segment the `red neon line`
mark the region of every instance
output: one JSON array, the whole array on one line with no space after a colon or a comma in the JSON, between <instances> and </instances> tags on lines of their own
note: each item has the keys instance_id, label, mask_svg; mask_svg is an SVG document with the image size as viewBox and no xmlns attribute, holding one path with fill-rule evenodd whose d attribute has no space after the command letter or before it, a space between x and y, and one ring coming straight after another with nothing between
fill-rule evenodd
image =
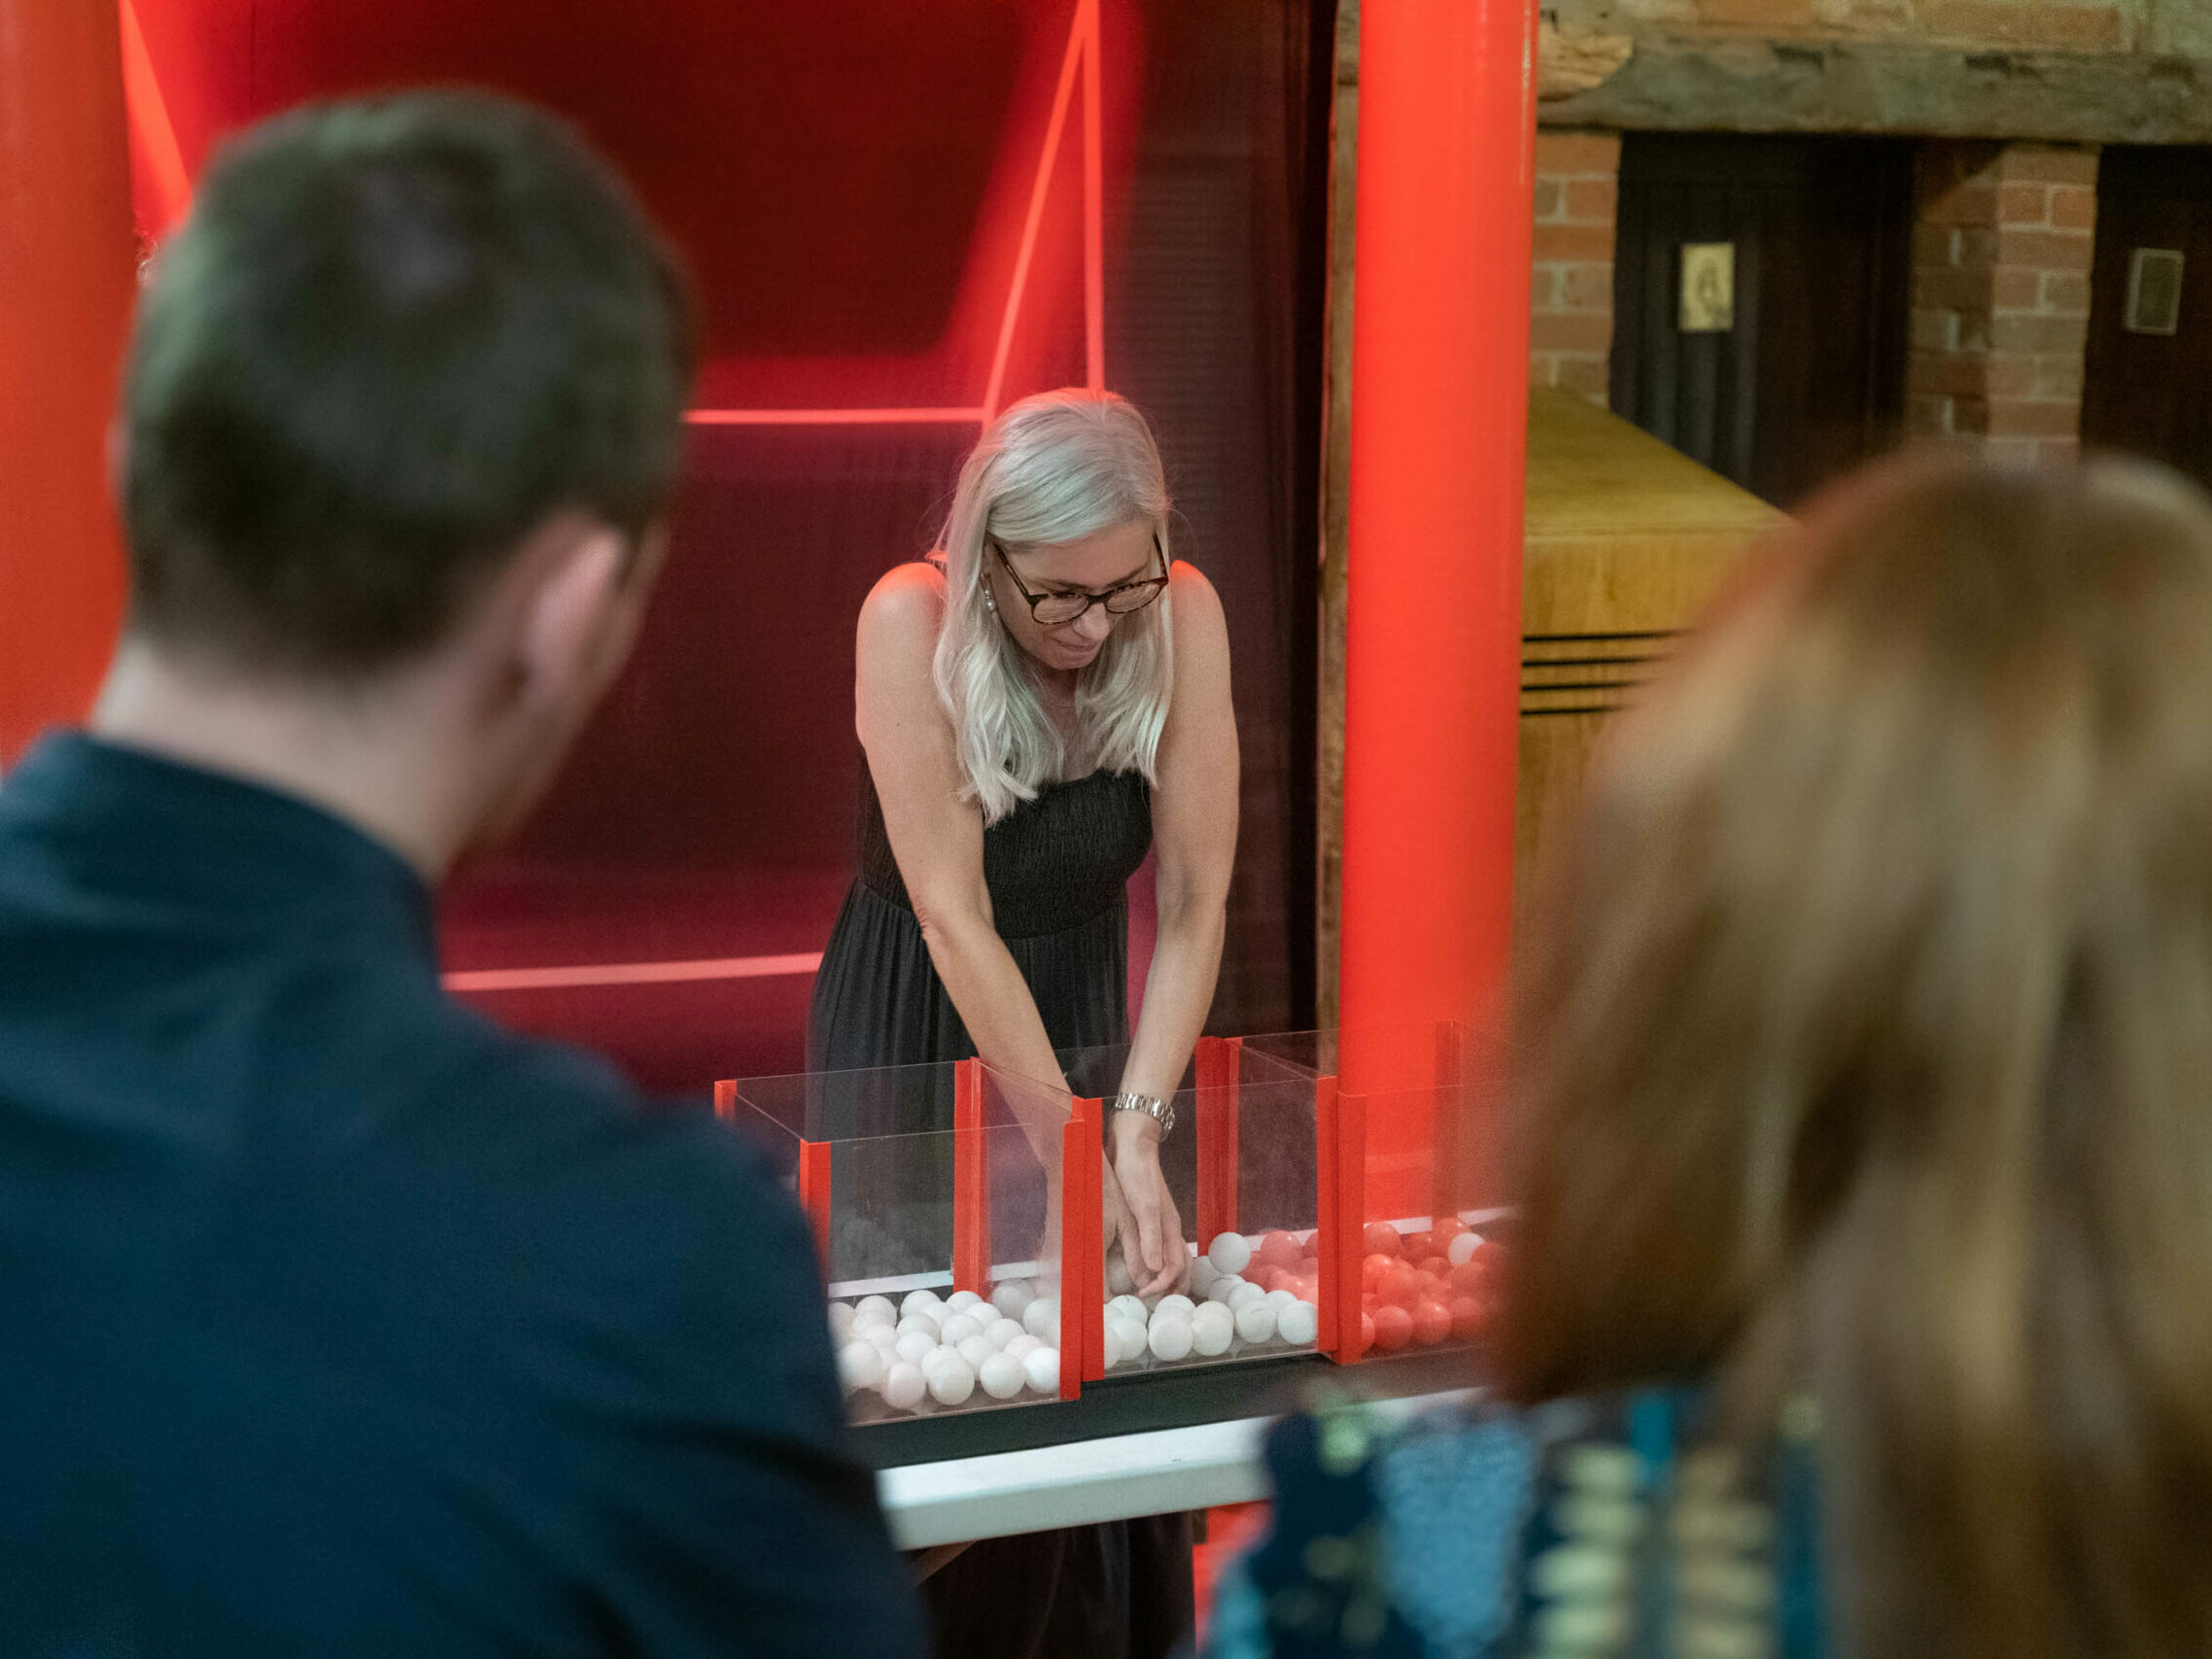
<instances>
[{"instance_id":1,"label":"red neon line","mask_svg":"<svg viewBox=\"0 0 2212 1659\"><path fill-rule=\"evenodd\" d=\"M972 407L887 407L883 408L695 409L688 412L685 420L696 425L850 425L873 424L980 424L985 411Z\"/></svg>"},{"instance_id":2,"label":"red neon line","mask_svg":"<svg viewBox=\"0 0 2212 1659\"><path fill-rule=\"evenodd\" d=\"M1085 0L1078 27L1087 27L1084 86L1084 229L1085 308L1088 389L1093 393L1105 392L1101 94L1100 84L1102 57L1099 0Z\"/></svg>"},{"instance_id":3,"label":"red neon line","mask_svg":"<svg viewBox=\"0 0 2212 1659\"><path fill-rule=\"evenodd\" d=\"M820 966L821 952L734 958L459 972L443 975L444 987L453 991L501 991L605 985L624 985L791 976L813 973Z\"/></svg>"},{"instance_id":4,"label":"red neon line","mask_svg":"<svg viewBox=\"0 0 2212 1659\"><path fill-rule=\"evenodd\" d=\"M165 232L183 220L190 210L191 185L132 1L120 0L119 9L125 99L133 131L153 173L155 189L165 220L158 231Z\"/></svg>"},{"instance_id":5,"label":"red neon line","mask_svg":"<svg viewBox=\"0 0 2212 1659\"><path fill-rule=\"evenodd\" d=\"M1049 190L1051 175L1072 96L1084 47L1083 24L1089 0L1079 0L1034 183L984 400L984 414L986 421L998 411L1015 328Z\"/></svg>"}]
</instances>

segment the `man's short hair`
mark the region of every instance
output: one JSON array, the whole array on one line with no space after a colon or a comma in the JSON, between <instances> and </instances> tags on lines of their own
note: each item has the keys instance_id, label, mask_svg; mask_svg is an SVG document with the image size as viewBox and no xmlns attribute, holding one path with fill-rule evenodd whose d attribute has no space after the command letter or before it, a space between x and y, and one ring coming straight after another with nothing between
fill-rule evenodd
<instances>
[{"instance_id":1,"label":"man's short hair","mask_svg":"<svg viewBox=\"0 0 2212 1659\"><path fill-rule=\"evenodd\" d=\"M448 636L482 584L551 515L577 509L635 535L664 513L677 468L695 348L683 278L621 180L560 120L505 98L449 90L310 106L259 125L225 148L204 178L190 221L162 250L136 324L125 378L122 503L132 562L132 628L147 638L240 670L320 680L361 679L422 653Z\"/></svg>"}]
</instances>

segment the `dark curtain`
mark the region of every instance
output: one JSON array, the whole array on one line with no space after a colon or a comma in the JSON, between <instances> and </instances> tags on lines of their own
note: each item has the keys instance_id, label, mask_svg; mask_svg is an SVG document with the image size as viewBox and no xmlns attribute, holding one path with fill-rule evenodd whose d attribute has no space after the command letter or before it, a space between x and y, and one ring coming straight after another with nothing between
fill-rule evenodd
<instances>
[{"instance_id":1,"label":"dark curtain","mask_svg":"<svg viewBox=\"0 0 2212 1659\"><path fill-rule=\"evenodd\" d=\"M1001 400L1085 377L1082 104L1075 99L1043 197L1014 325L1004 319L1078 0L138 0L155 68L189 165L227 127L308 95L430 79L498 85L563 110L620 161L696 271L707 316L703 407L752 411L745 424L696 425L670 564L635 658L541 810L516 842L454 885L443 914L447 966L466 973L611 967L580 984L466 992L502 1020L605 1049L657 1089L798 1066L810 979L788 959L820 950L851 869L860 759L851 727L852 623L862 596L884 569L929 548L975 420L880 420L869 411L973 408L1000 363ZM1313 1004L1313 688L1321 295L1332 0L1103 0L1099 30L1106 380L1153 416L1182 510L1179 550L1213 576L1229 615L1244 758L1243 829L1214 1030L1253 1032L1305 1023ZM719 962L709 977L656 978L656 963Z\"/></svg>"}]
</instances>

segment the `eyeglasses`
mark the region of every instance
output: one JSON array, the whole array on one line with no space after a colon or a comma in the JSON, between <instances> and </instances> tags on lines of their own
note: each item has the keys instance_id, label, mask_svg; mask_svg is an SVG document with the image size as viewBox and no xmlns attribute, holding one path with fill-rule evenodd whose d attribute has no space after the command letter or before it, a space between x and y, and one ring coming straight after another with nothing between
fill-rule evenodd
<instances>
[{"instance_id":1,"label":"eyeglasses","mask_svg":"<svg viewBox=\"0 0 2212 1659\"><path fill-rule=\"evenodd\" d=\"M1033 619L1042 626L1060 626L1083 617L1092 605L1102 605L1112 615L1125 615L1150 605L1170 583L1163 547L1156 533L1155 549L1164 573L1094 593L1086 591L1036 593L1028 589L1013 567L1002 543L991 537L991 545L1011 580L1030 607Z\"/></svg>"}]
</instances>

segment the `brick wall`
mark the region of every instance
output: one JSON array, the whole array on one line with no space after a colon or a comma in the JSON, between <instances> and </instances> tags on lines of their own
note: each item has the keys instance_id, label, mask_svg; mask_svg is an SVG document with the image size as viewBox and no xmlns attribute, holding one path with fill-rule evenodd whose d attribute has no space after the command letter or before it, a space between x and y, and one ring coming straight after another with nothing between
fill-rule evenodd
<instances>
[{"instance_id":1,"label":"brick wall","mask_svg":"<svg viewBox=\"0 0 2212 1659\"><path fill-rule=\"evenodd\" d=\"M1603 405L1607 399L1612 334L1613 259L1620 147L1619 135L1543 130L1537 138L1531 374L1535 385L1571 387Z\"/></svg>"},{"instance_id":2,"label":"brick wall","mask_svg":"<svg viewBox=\"0 0 2212 1659\"><path fill-rule=\"evenodd\" d=\"M1920 151L1908 395L1910 430L1918 436L1953 436L1976 443L1993 459L2042 462L2069 457L2078 447L2095 211L2096 154L2093 150L2024 144L1929 143Z\"/></svg>"}]
</instances>

